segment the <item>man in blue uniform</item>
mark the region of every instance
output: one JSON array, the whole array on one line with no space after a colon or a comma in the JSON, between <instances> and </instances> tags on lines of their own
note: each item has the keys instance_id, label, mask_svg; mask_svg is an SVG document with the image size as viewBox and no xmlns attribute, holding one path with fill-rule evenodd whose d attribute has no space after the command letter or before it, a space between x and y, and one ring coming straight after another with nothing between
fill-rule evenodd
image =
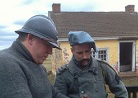
<instances>
[{"instance_id":1,"label":"man in blue uniform","mask_svg":"<svg viewBox=\"0 0 138 98\"><path fill-rule=\"evenodd\" d=\"M47 72L43 65L42 64L49 54L52 54L52 48L56 48L60 49L57 44L57 39L58 39L57 35L58 33L56 29L54 24L51 19L43 15L35 15L28 20L22 28L16 31L15 32L19 34L19 36L16 41L14 41L12 45L7 49L0 51L0 98L69 98L64 95L60 93L57 92L51 85L48 79Z\"/></svg>"},{"instance_id":2,"label":"man in blue uniform","mask_svg":"<svg viewBox=\"0 0 138 98\"><path fill-rule=\"evenodd\" d=\"M72 58L68 64L63 66L57 70L54 86L58 91L65 95L66 95L71 98L107 98L108 95L107 94L105 86L105 82L109 87L109 88L111 91L115 96L115 98L128 98L128 94L124 84L123 83L120 79L117 73L111 68L109 64L103 61L99 60L96 59L91 56L92 52L92 48L95 51L97 51L97 49L94 41L90 35L86 32L82 31L70 31L68 35L69 42L71 47L71 51L73 55Z\"/></svg>"}]
</instances>

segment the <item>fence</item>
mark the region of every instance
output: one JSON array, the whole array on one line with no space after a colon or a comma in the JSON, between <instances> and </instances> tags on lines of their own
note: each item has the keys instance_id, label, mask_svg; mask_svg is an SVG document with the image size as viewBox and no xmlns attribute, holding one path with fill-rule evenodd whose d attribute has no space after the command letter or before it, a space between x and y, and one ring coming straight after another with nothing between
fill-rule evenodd
<instances>
[{"instance_id":1,"label":"fence","mask_svg":"<svg viewBox=\"0 0 138 98\"><path fill-rule=\"evenodd\" d=\"M138 86L126 86L128 92L129 98L138 98L137 94L138 90Z\"/></svg>"}]
</instances>

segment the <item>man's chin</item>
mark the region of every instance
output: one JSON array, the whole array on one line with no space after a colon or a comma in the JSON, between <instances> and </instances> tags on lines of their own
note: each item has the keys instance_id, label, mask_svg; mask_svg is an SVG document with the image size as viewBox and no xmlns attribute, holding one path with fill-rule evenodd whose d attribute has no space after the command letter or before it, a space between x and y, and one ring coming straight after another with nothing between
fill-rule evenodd
<instances>
[{"instance_id":1,"label":"man's chin","mask_svg":"<svg viewBox=\"0 0 138 98\"><path fill-rule=\"evenodd\" d=\"M88 64L88 62L84 62L83 61L82 66L87 66Z\"/></svg>"}]
</instances>

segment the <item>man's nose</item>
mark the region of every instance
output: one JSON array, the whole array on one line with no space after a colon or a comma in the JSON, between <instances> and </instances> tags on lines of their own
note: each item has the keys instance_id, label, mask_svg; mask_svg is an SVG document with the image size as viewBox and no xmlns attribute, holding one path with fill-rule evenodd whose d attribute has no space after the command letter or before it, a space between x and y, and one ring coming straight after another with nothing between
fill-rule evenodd
<instances>
[{"instance_id":1,"label":"man's nose","mask_svg":"<svg viewBox=\"0 0 138 98\"><path fill-rule=\"evenodd\" d=\"M83 58L87 58L87 55L84 51L83 56Z\"/></svg>"}]
</instances>

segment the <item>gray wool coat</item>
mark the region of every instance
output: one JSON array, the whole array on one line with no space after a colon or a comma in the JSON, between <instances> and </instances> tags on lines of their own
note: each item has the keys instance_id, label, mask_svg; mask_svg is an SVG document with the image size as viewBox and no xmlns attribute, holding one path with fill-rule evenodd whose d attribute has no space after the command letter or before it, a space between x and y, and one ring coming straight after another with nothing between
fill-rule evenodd
<instances>
[{"instance_id":1,"label":"gray wool coat","mask_svg":"<svg viewBox=\"0 0 138 98\"><path fill-rule=\"evenodd\" d=\"M115 71L110 67L109 66L106 62L101 61L94 58L92 58L92 62L90 66L87 70L82 70L75 64L73 60L70 61L69 64L62 67L57 70L57 72L55 80L54 87L59 91L65 95L69 96L71 98L83 98L84 95L87 95L88 97L89 98L108 98L105 86L106 83L108 85L111 91L111 92L115 94L115 98L128 98L128 93L125 87L125 86Z\"/></svg>"},{"instance_id":2,"label":"gray wool coat","mask_svg":"<svg viewBox=\"0 0 138 98\"><path fill-rule=\"evenodd\" d=\"M48 79L47 73L45 68L41 65L39 65L35 64L32 58L32 57L25 47L17 40L12 44L12 45L10 48L0 51L0 98L68 98L61 94L56 91L51 85Z\"/></svg>"}]
</instances>

